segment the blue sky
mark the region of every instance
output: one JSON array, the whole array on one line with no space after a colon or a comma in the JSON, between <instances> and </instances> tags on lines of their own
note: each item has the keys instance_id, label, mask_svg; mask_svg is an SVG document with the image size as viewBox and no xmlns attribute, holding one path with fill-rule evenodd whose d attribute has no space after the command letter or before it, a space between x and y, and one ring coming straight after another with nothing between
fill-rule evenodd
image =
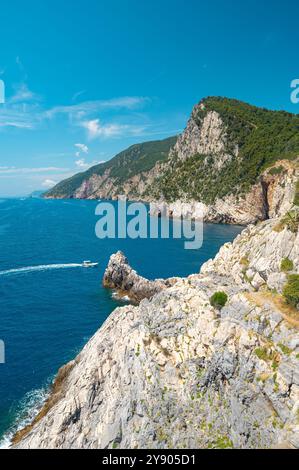
<instances>
[{"instance_id":1,"label":"blue sky","mask_svg":"<svg viewBox=\"0 0 299 470\"><path fill-rule=\"evenodd\" d=\"M204 96L219 95L233 97L266 107L299 113L299 106L290 102L290 82L299 77L298 44L299 34L298 26L299 4L295 1L217 0L211 1L189 0L58 0L5 0L0 6L0 77L6 85L6 103L0 106L0 196L23 195L37 189L49 187L56 182L99 161L104 161L133 143L163 138L180 132L184 127L194 104Z\"/></svg>"}]
</instances>

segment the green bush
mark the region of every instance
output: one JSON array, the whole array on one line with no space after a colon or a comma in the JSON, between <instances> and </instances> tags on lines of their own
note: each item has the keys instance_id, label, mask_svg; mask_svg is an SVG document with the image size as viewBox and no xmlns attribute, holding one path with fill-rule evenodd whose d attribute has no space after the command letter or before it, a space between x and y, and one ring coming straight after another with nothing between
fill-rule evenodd
<instances>
[{"instance_id":1,"label":"green bush","mask_svg":"<svg viewBox=\"0 0 299 470\"><path fill-rule=\"evenodd\" d=\"M288 304L292 305L293 307L297 307L299 304L299 275L297 274L292 274L288 276L288 281L283 290L283 294Z\"/></svg>"},{"instance_id":2,"label":"green bush","mask_svg":"<svg viewBox=\"0 0 299 470\"><path fill-rule=\"evenodd\" d=\"M288 258L283 258L281 262L280 269L283 273L284 272L292 271L294 268L293 261Z\"/></svg>"},{"instance_id":3,"label":"green bush","mask_svg":"<svg viewBox=\"0 0 299 470\"><path fill-rule=\"evenodd\" d=\"M292 351L290 348L282 343L278 343L278 347L281 349L282 353L286 355L290 355Z\"/></svg>"},{"instance_id":4,"label":"green bush","mask_svg":"<svg viewBox=\"0 0 299 470\"><path fill-rule=\"evenodd\" d=\"M214 293L210 299L210 304L214 307L220 309L225 306L226 302L227 304L228 297L226 293L221 291Z\"/></svg>"},{"instance_id":5,"label":"green bush","mask_svg":"<svg viewBox=\"0 0 299 470\"><path fill-rule=\"evenodd\" d=\"M240 264L246 268L249 266L249 262L248 257L245 256L241 258L239 262Z\"/></svg>"}]
</instances>

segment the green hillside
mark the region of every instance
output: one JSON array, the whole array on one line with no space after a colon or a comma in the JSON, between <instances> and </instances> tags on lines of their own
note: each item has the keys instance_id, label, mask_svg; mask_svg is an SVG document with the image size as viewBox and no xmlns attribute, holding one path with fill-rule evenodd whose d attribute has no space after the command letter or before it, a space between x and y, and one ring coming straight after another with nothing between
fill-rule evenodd
<instances>
[{"instance_id":1,"label":"green hillside","mask_svg":"<svg viewBox=\"0 0 299 470\"><path fill-rule=\"evenodd\" d=\"M88 179L93 175L103 175L106 170L110 169L110 177L117 178L117 184L120 184L128 179L141 172L146 172L153 168L158 161L166 161L170 148L176 143L177 137L171 137L166 139L157 141L152 141L133 145L120 153L110 160L106 162L92 167L86 171L75 175L61 182L46 193L46 197L72 197L73 193L79 188L83 181Z\"/></svg>"}]
</instances>

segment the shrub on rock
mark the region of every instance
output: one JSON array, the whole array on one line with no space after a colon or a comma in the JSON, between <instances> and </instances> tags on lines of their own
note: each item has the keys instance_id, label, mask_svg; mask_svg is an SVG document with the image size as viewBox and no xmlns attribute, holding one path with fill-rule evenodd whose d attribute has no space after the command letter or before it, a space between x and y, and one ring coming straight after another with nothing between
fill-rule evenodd
<instances>
[{"instance_id":1,"label":"shrub on rock","mask_svg":"<svg viewBox=\"0 0 299 470\"><path fill-rule=\"evenodd\" d=\"M288 276L288 281L283 290L283 294L288 304L292 305L294 307L298 308L299 304L299 275L297 274L292 274Z\"/></svg>"},{"instance_id":2,"label":"shrub on rock","mask_svg":"<svg viewBox=\"0 0 299 470\"><path fill-rule=\"evenodd\" d=\"M292 271L294 268L293 261L288 258L283 258L281 262L280 269L283 273L284 272Z\"/></svg>"},{"instance_id":3,"label":"shrub on rock","mask_svg":"<svg viewBox=\"0 0 299 470\"><path fill-rule=\"evenodd\" d=\"M214 307L218 309L220 309L225 306L226 302L227 304L228 297L226 293L222 291L218 291L220 292L215 292L210 299L210 304Z\"/></svg>"}]
</instances>

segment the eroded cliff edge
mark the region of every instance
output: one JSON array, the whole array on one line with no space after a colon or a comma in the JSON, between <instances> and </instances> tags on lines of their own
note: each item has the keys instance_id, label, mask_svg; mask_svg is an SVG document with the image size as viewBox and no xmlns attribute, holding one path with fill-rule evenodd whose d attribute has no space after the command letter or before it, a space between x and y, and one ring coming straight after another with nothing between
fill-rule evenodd
<instances>
[{"instance_id":1,"label":"eroded cliff edge","mask_svg":"<svg viewBox=\"0 0 299 470\"><path fill-rule=\"evenodd\" d=\"M15 447L22 448L220 448L226 447L245 448L284 447L299 448L299 350L298 311L284 304L280 295L287 277L281 268L282 259L288 259L290 272L299 272L299 243L297 210L295 208L292 221L285 217L272 219L247 228L231 243L224 245L215 259L206 263L199 274L176 280L175 284L154 294L152 298L142 300L138 306L131 305L116 309L73 362L60 375L56 397L34 424L15 437ZM221 310L211 307L210 296L217 291L225 291L230 299Z\"/></svg>"}]
</instances>

